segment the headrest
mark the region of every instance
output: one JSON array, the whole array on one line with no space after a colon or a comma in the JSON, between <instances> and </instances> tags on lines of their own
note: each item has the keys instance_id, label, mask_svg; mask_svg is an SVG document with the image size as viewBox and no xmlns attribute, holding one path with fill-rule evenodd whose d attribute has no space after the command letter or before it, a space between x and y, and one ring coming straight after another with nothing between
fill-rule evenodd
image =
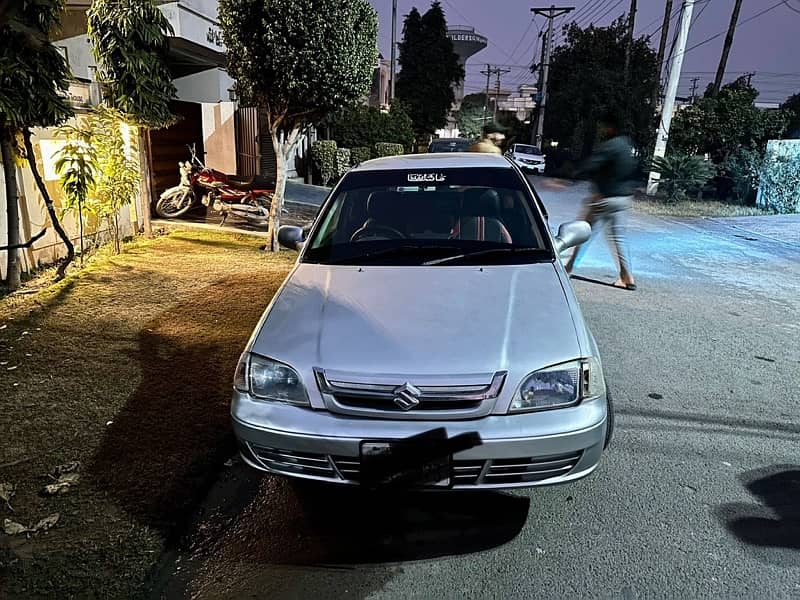
<instances>
[{"instance_id":1,"label":"headrest","mask_svg":"<svg viewBox=\"0 0 800 600\"><path fill-rule=\"evenodd\" d=\"M464 203L462 216L497 217L500 213L500 200L499 196L495 190L479 189L473 189L465 191Z\"/></svg>"},{"instance_id":2,"label":"headrest","mask_svg":"<svg viewBox=\"0 0 800 600\"><path fill-rule=\"evenodd\" d=\"M401 220L402 215L405 211L402 205L402 194L398 192L386 191L378 191L370 194L367 203L367 212L368 216L378 222L387 224L391 223L398 224Z\"/></svg>"}]
</instances>

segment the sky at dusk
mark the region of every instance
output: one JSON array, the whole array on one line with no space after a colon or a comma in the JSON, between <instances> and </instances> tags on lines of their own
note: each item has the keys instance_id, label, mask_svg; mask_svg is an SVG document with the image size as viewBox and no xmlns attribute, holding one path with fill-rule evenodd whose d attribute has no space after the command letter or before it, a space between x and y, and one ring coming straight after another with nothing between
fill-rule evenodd
<instances>
[{"instance_id":1,"label":"sky at dusk","mask_svg":"<svg viewBox=\"0 0 800 600\"><path fill-rule=\"evenodd\" d=\"M726 82L745 72L755 72L753 82L761 93L759 101L780 102L793 93L800 92L800 0L743 0L739 23L727 66ZM473 93L484 89L486 78L479 73L487 63L500 65L511 70L503 79L503 89L515 89L519 84L536 80L534 75L529 73L528 68L540 46L537 39L538 29L546 27L546 18L539 16L532 21L531 6L548 7L552 2L532 3L521 0L441 0L449 26L470 25L489 39L489 46L467 61L466 92ZM718 37L686 52L679 94L689 96L692 77L699 77L698 88L701 92L714 77L731 14L733 0L697 0L687 49L720 33ZM628 10L630 0L573 0L555 6L574 6L576 10L563 19L556 19L557 26L574 19L581 25L605 25ZM637 36L655 33L651 42L656 48L659 38L658 30L663 18L665 0L639 0L635 32ZM379 14L379 49L389 59L392 0L369 0ZM423 13L430 5L430 0L398 0L398 41L402 33L402 18L414 5ZM669 40L670 44L676 29L681 0L675 0Z\"/></svg>"}]
</instances>

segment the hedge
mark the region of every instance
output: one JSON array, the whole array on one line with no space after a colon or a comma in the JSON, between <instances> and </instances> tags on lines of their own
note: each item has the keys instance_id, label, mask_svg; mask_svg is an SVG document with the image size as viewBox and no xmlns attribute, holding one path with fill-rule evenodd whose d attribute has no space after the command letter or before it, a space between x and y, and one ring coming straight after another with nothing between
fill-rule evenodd
<instances>
[{"instance_id":1,"label":"hedge","mask_svg":"<svg viewBox=\"0 0 800 600\"><path fill-rule=\"evenodd\" d=\"M360 147L355 147L350 150L351 164L352 166L356 166L365 161L370 159L372 154L369 147L358 146Z\"/></svg>"},{"instance_id":2,"label":"hedge","mask_svg":"<svg viewBox=\"0 0 800 600\"><path fill-rule=\"evenodd\" d=\"M349 169L351 165L350 163L351 159L351 153L350 149L344 148L338 148L336 151L336 173L337 177L343 176Z\"/></svg>"},{"instance_id":3,"label":"hedge","mask_svg":"<svg viewBox=\"0 0 800 600\"><path fill-rule=\"evenodd\" d=\"M312 145L311 152L311 158L315 168L320 176L320 184L326 185L337 176L337 145L335 141L329 140L319 140Z\"/></svg>"},{"instance_id":4,"label":"hedge","mask_svg":"<svg viewBox=\"0 0 800 600\"><path fill-rule=\"evenodd\" d=\"M402 144L380 142L375 144L375 153L376 157L395 156L404 154L404 148Z\"/></svg>"}]
</instances>

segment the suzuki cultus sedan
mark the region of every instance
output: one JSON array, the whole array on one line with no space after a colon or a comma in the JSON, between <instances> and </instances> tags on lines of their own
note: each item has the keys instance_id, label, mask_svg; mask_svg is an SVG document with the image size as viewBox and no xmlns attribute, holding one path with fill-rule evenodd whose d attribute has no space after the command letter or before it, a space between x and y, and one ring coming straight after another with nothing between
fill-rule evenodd
<instances>
[{"instance_id":1,"label":"suzuki cultus sedan","mask_svg":"<svg viewBox=\"0 0 800 600\"><path fill-rule=\"evenodd\" d=\"M496 154L456 153L399 156L368 161L346 174L328 197L307 237L297 226L280 228L280 243L299 251L297 263L265 312L242 355L235 376L231 418L243 460L257 469L287 476L347 484L416 486L464 489L520 487L553 484L582 478L596 469L613 430L613 413L596 344L586 325L559 253L587 239L591 230L586 222L568 222L552 237L540 199L513 162Z\"/></svg>"}]
</instances>

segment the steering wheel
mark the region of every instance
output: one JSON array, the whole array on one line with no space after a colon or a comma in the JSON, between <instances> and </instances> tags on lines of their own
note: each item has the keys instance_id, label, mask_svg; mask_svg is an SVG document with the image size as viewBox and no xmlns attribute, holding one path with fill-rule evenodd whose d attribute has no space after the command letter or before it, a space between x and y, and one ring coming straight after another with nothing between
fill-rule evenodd
<instances>
[{"instance_id":1,"label":"steering wheel","mask_svg":"<svg viewBox=\"0 0 800 600\"><path fill-rule=\"evenodd\" d=\"M405 239L406 237L403 233L396 229L388 226L380 225L368 225L356 231L352 236L350 240L352 242L358 242L361 238L370 236L383 237L389 239Z\"/></svg>"}]
</instances>

